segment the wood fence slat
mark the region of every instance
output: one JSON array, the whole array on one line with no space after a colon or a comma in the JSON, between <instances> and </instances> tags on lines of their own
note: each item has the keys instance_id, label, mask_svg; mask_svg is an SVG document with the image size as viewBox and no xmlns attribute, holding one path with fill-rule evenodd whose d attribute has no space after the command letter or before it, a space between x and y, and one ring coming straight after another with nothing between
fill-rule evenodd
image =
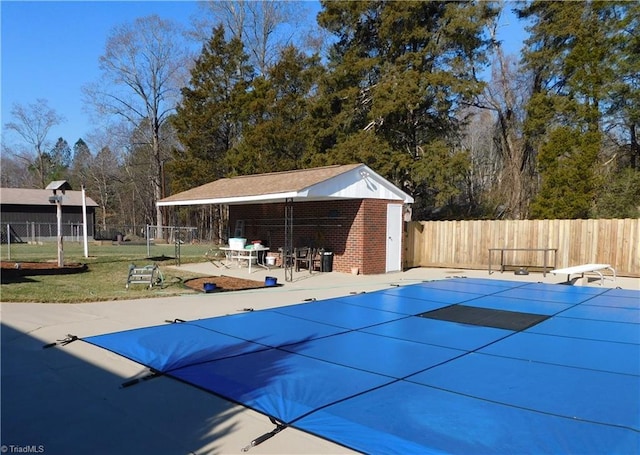
<instances>
[{"instance_id":1,"label":"wood fence slat","mask_svg":"<svg viewBox=\"0 0 640 455\"><path fill-rule=\"evenodd\" d=\"M418 221L408 223L405 238L405 264L409 267L421 266L428 267L455 267L477 269L488 268L489 248L558 248L556 262L558 268L587 263L610 263L621 276L640 277L640 219L591 219L587 220L484 220L462 221ZM543 257L541 252L505 252L505 262L511 264L528 264L541 265ZM492 260L494 264L500 259L495 252Z\"/></svg>"}]
</instances>

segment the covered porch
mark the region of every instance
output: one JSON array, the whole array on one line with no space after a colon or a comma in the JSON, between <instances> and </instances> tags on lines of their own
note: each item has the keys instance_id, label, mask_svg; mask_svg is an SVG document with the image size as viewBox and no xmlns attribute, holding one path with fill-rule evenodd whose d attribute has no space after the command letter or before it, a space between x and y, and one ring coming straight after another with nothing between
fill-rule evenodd
<instances>
[{"instance_id":1,"label":"covered porch","mask_svg":"<svg viewBox=\"0 0 640 455\"><path fill-rule=\"evenodd\" d=\"M271 254L303 247L318 249L333 253L333 271L349 273L356 267L361 274L377 274L401 270L403 221L414 199L363 164L350 164L284 172L236 177L218 180L166 198L158 202L158 206L178 206L212 204L223 204L229 207L228 238L246 238L248 243L257 240L268 247Z\"/></svg>"}]
</instances>

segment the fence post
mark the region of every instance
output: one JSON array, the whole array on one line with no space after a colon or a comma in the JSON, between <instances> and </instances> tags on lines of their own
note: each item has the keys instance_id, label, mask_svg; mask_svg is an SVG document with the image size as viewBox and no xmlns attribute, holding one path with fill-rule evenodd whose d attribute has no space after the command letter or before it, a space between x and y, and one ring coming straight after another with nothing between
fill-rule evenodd
<instances>
[{"instance_id":1,"label":"fence post","mask_svg":"<svg viewBox=\"0 0 640 455\"><path fill-rule=\"evenodd\" d=\"M85 259L89 257L88 250L88 238L87 217L86 194L85 186L83 182L81 189L82 189L82 206L83 228L83 237L84 255Z\"/></svg>"},{"instance_id":2,"label":"fence post","mask_svg":"<svg viewBox=\"0 0 640 455\"><path fill-rule=\"evenodd\" d=\"M10 232L10 224L7 224L7 237L8 255L8 260L11 260L11 252L10 254L11 248L11 244L10 237L11 239Z\"/></svg>"},{"instance_id":3,"label":"fence post","mask_svg":"<svg viewBox=\"0 0 640 455\"><path fill-rule=\"evenodd\" d=\"M146 233L147 251L147 257L151 257L150 246L150 235L149 224L146 224L145 229L146 229Z\"/></svg>"},{"instance_id":4,"label":"fence post","mask_svg":"<svg viewBox=\"0 0 640 455\"><path fill-rule=\"evenodd\" d=\"M63 238L64 238L62 230L62 200L60 195L56 203L57 225L57 262L59 268L64 266Z\"/></svg>"}]
</instances>

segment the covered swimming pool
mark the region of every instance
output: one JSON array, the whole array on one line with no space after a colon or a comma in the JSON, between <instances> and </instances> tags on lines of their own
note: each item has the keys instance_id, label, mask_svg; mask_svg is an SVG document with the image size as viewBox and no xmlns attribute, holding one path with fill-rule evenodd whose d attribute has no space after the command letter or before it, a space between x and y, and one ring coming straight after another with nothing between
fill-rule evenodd
<instances>
[{"instance_id":1,"label":"covered swimming pool","mask_svg":"<svg viewBox=\"0 0 640 455\"><path fill-rule=\"evenodd\" d=\"M282 429L291 426L363 453L636 453L640 452L640 291L463 278L456 278L388 288L383 290L253 312L162 325L90 337L83 340L119 354L162 374L195 386L267 415ZM286 430L276 437L286 438Z\"/></svg>"}]
</instances>

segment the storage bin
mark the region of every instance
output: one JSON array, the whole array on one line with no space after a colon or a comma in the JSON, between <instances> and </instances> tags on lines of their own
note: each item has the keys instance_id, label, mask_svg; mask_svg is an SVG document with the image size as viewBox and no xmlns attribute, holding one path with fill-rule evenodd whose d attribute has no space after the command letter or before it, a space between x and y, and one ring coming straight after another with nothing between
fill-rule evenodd
<instances>
[{"instance_id":1,"label":"storage bin","mask_svg":"<svg viewBox=\"0 0 640 455\"><path fill-rule=\"evenodd\" d=\"M244 249L246 244L247 239L245 238L230 238L229 241L229 247L233 249Z\"/></svg>"}]
</instances>

